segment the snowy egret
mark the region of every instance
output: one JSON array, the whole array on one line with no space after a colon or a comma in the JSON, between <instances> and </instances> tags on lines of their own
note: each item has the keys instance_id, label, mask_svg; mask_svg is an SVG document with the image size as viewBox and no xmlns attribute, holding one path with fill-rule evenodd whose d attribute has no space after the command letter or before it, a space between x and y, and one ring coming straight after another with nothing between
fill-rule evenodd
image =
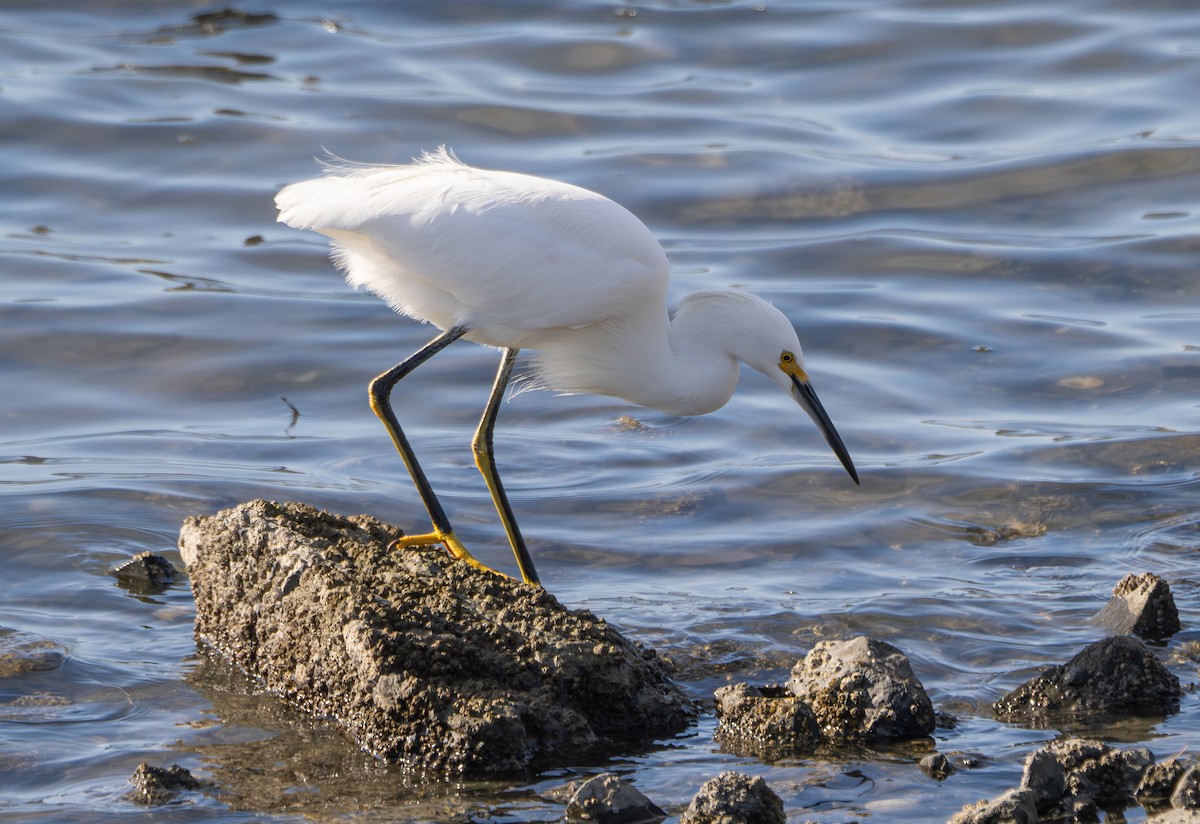
<instances>
[{"instance_id":1,"label":"snowy egret","mask_svg":"<svg viewBox=\"0 0 1200 824\"><path fill-rule=\"evenodd\" d=\"M280 222L330 237L335 262L352 285L368 288L400 314L435 325L442 332L410 357L371 381L370 402L402 457L432 521L432 533L403 537L401 545L441 543L455 556L481 568L456 535L397 420L390 401L392 390L403 377L459 338L503 350L500 366L472 444L476 463L485 480L526 583L539 580L494 464L493 428L519 349L536 350L534 385L560 392L608 395L675 415L703 415L727 404L738 380L739 360L777 382L808 413L856 485L859 480L848 451L811 386L794 326L778 309L750 294L726 291L698 292L687 297L670 313L666 305L669 269L665 252L647 227L629 211L603 196L569 184L520 174L472 168L443 148L406 165L328 164L325 176L287 186L276 196Z\"/></svg>"}]
</instances>

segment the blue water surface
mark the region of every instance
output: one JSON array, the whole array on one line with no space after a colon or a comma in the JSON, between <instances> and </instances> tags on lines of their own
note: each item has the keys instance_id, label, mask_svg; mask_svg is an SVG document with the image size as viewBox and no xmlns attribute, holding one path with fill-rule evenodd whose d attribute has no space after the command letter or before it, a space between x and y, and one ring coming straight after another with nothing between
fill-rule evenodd
<instances>
[{"instance_id":1,"label":"blue water surface","mask_svg":"<svg viewBox=\"0 0 1200 824\"><path fill-rule=\"evenodd\" d=\"M558 820L563 809L544 792L579 775L615 768L675 817L705 780L728 768L765 776L796 821L945 820L962 806L1016 785L1025 755L1056 734L997 723L989 706L1001 694L1105 634L1090 621L1123 574L1154 571L1170 583L1186 629L1159 650L1186 685L1194 682L1200 536L1200 21L1192 3L1119 0L768 2L253 3L6 2L0 16L0 662L0 734L0 820ZM502 409L496 456L545 585L570 606L589 608L677 662L685 689L702 701L727 681L778 682L815 641L866 634L902 648L937 706L960 720L934 737L939 751L982 753L981 766L935 782L908 751L762 763L720 751L711 714L679 740L605 764L582 763L521 783L414 784L196 655L187 582L148 596L117 585L109 568L146 549L172 558L181 520L255 498L299 501L421 529L426 516L366 399L366 383L434 334L340 280L321 237L277 225L271 199L280 186L317 174L314 155L397 163L445 143L471 164L559 178L607 194L647 222L672 259L675 298L696 289L745 288L768 298L797 323L814 383L863 475L855 488L803 413L774 385L748 369L732 403L705 418L675 418L608 399L522 392ZM468 449L498 354L461 342L407 380L399 412L460 532L481 560L511 572L512 558ZM182 764L225 790L147 812L121 796L137 763ZM1111 744L1148 746L1162 758L1200 743L1196 698L1188 693L1178 714L1104 729Z\"/></svg>"}]
</instances>

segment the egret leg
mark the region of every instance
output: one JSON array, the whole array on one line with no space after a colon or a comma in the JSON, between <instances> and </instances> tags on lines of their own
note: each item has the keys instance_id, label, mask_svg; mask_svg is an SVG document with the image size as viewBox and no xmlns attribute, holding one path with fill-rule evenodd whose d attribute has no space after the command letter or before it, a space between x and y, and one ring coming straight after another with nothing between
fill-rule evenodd
<instances>
[{"instance_id":1,"label":"egret leg","mask_svg":"<svg viewBox=\"0 0 1200 824\"><path fill-rule=\"evenodd\" d=\"M397 383L421 364L464 335L468 330L463 327L455 327L440 334L404 361L373 379L369 389L371 408L383 423L402 458L432 521L432 533L405 536L394 542L398 546L410 546L440 543L455 557L481 569L489 569L471 555L454 532L447 516L419 464L413 451L396 418L390 402L391 393Z\"/></svg>"},{"instance_id":2,"label":"egret leg","mask_svg":"<svg viewBox=\"0 0 1200 824\"><path fill-rule=\"evenodd\" d=\"M513 513L494 462L493 432L503 394L509 380L519 350L510 348L504 351L490 397L472 442L476 465L484 478L515 555L522 577L526 583L540 585L539 579Z\"/></svg>"}]
</instances>

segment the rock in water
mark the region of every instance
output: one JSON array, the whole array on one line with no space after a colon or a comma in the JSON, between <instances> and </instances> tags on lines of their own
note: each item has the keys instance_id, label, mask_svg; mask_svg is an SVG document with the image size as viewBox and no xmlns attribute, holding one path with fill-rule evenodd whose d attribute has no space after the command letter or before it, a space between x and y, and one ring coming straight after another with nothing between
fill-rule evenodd
<instances>
[{"instance_id":1,"label":"rock in water","mask_svg":"<svg viewBox=\"0 0 1200 824\"><path fill-rule=\"evenodd\" d=\"M680 817L680 824L785 824L786 820L782 801L760 776L751 777L729 770L706 782Z\"/></svg>"},{"instance_id":2,"label":"rock in water","mask_svg":"<svg viewBox=\"0 0 1200 824\"><path fill-rule=\"evenodd\" d=\"M879 741L926 736L935 730L935 717L931 701L903 653L887 643L862 636L845 641L827 641L818 643L808 655L793 668L788 691L810 704L823 732L833 740Z\"/></svg>"},{"instance_id":3,"label":"rock in water","mask_svg":"<svg viewBox=\"0 0 1200 824\"><path fill-rule=\"evenodd\" d=\"M588 747L636 741L681 731L695 714L692 705L670 680L655 653L628 639L586 611L569 611L545 590L454 560L439 549L387 549L400 532L368 516L339 517L302 504L253 501L210 516L186 519L179 545L190 575L197 608L195 636L306 712L335 720L370 753L420 769L450 774L516 773L556 757L579 758Z\"/></svg>"},{"instance_id":4,"label":"rock in water","mask_svg":"<svg viewBox=\"0 0 1200 824\"><path fill-rule=\"evenodd\" d=\"M158 806L167 804L175 800L183 791L204 791L212 788L212 783L197 779L186 769L178 765L165 768L150 765L142 761L128 781L134 788L123 796L127 800L146 806Z\"/></svg>"},{"instance_id":5,"label":"rock in water","mask_svg":"<svg viewBox=\"0 0 1200 824\"><path fill-rule=\"evenodd\" d=\"M614 773L605 773L593 777L579 785L568 802L565 819L573 824L653 824L667 817L667 813L657 806L631 784Z\"/></svg>"},{"instance_id":6,"label":"rock in water","mask_svg":"<svg viewBox=\"0 0 1200 824\"><path fill-rule=\"evenodd\" d=\"M1178 678L1167 669L1144 643L1130 636L1118 636L1091 643L1065 664L1051 667L999 699L993 706L997 717L1009 721L1023 721L1040 726L1076 720L1096 721L1134 714L1167 714L1177 710L1182 691Z\"/></svg>"},{"instance_id":7,"label":"rock in water","mask_svg":"<svg viewBox=\"0 0 1200 824\"><path fill-rule=\"evenodd\" d=\"M1181 629L1178 611L1168 584L1160 577L1150 572L1139 575L1125 575L1114 588L1112 597L1103 610L1094 617L1095 622L1105 627L1114 634L1132 633L1149 640L1156 640L1169 637Z\"/></svg>"}]
</instances>

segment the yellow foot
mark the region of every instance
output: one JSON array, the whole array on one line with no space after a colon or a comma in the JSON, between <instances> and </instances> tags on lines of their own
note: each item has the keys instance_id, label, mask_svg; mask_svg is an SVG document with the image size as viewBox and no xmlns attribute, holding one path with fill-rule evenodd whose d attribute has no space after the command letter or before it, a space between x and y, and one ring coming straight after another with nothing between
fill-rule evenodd
<instances>
[{"instance_id":1,"label":"yellow foot","mask_svg":"<svg viewBox=\"0 0 1200 824\"><path fill-rule=\"evenodd\" d=\"M425 534L403 536L390 543L389 548L394 547L401 548L442 544L454 559L463 561L478 569L503 574L492 569L476 559L466 548L453 532L435 532Z\"/></svg>"}]
</instances>

